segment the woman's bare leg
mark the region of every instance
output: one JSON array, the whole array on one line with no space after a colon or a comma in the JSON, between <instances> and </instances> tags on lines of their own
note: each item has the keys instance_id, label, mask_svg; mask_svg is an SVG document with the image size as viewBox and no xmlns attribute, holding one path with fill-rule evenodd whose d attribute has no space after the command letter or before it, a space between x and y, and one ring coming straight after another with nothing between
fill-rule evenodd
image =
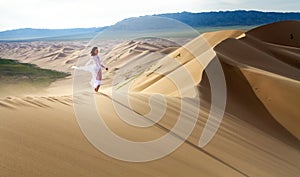
<instances>
[{"instance_id":1,"label":"woman's bare leg","mask_svg":"<svg viewBox=\"0 0 300 177\"><path fill-rule=\"evenodd\" d=\"M102 78L102 71L100 68L97 73L97 75L96 80L100 80L101 82ZM98 91L100 87L100 85L99 85L94 89L96 93L97 91L98 93Z\"/></svg>"},{"instance_id":2,"label":"woman's bare leg","mask_svg":"<svg viewBox=\"0 0 300 177\"><path fill-rule=\"evenodd\" d=\"M96 79L98 80L102 80L102 70L100 68L97 73L97 75Z\"/></svg>"},{"instance_id":3,"label":"woman's bare leg","mask_svg":"<svg viewBox=\"0 0 300 177\"><path fill-rule=\"evenodd\" d=\"M96 93L97 91L98 93L98 91L100 87L100 85L99 85L94 89Z\"/></svg>"}]
</instances>

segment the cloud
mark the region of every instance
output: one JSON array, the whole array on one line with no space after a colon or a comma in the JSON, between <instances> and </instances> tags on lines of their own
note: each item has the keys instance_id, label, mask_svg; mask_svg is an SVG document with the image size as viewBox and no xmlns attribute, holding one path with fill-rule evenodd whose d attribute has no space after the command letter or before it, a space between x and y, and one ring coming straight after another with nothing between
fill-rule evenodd
<instances>
[{"instance_id":1,"label":"cloud","mask_svg":"<svg viewBox=\"0 0 300 177\"><path fill-rule=\"evenodd\" d=\"M0 31L4 30L29 27L34 28L63 28L86 27L95 27L111 25L125 18L137 16L164 13L188 11L192 12L213 11L227 10L246 9L254 9L268 11L299 11L300 7L298 0L242 0L216 0L212 1L202 0L191 0L187 1L179 0L153 0L149 1L141 0L61 0L28 0L24 1L20 0L0 0Z\"/></svg>"},{"instance_id":2,"label":"cloud","mask_svg":"<svg viewBox=\"0 0 300 177\"><path fill-rule=\"evenodd\" d=\"M238 0L221 0L221 3L223 3L227 4L225 3L233 5L234 4L241 4L242 2Z\"/></svg>"}]
</instances>

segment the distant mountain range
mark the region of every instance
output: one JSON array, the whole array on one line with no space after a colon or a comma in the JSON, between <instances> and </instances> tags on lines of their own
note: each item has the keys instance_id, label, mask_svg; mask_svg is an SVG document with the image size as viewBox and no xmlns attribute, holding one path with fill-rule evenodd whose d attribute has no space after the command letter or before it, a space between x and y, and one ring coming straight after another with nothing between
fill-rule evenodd
<instances>
[{"instance_id":1,"label":"distant mountain range","mask_svg":"<svg viewBox=\"0 0 300 177\"><path fill-rule=\"evenodd\" d=\"M286 20L300 20L300 12L291 12L287 13L277 12L269 12L251 11L240 10L236 11L228 11L212 12L194 13L186 12L178 13L160 14L156 16L172 18L187 24L193 27L203 27L208 26L212 27L221 26L245 26L250 25L248 26L260 25L275 22Z\"/></svg>"},{"instance_id":2,"label":"distant mountain range","mask_svg":"<svg viewBox=\"0 0 300 177\"><path fill-rule=\"evenodd\" d=\"M271 12L249 11L240 10L238 11L230 11L208 12L194 13L186 12L176 13L158 14L150 16L144 16L125 19L109 27L62 29L39 29L25 28L0 32L0 41L16 41L39 40L57 40L90 39L98 33L108 28L115 30L132 30L136 31L145 30L156 30L172 28L171 24L166 23L159 21L154 22L150 20L150 17L164 17L174 19L186 24L194 28L209 27L217 27L240 26L252 26L261 25L274 22L286 20L300 20L300 12L290 12L286 13L280 12Z\"/></svg>"},{"instance_id":3,"label":"distant mountain range","mask_svg":"<svg viewBox=\"0 0 300 177\"><path fill-rule=\"evenodd\" d=\"M70 40L75 38L77 39L81 39L92 38L93 36L107 27L97 27L99 28L93 27L95 28L83 28L63 29L38 29L26 28L11 30L0 32L0 41L17 41L38 40L50 40L61 39L66 40L70 39Z\"/></svg>"}]
</instances>

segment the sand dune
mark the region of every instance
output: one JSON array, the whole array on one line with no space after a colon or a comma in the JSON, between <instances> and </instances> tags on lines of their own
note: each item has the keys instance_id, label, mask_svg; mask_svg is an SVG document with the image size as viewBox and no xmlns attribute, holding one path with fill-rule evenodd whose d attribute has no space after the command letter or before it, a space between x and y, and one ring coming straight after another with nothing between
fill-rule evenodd
<instances>
[{"instance_id":1,"label":"sand dune","mask_svg":"<svg viewBox=\"0 0 300 177\"><path fill-rule=\"evenodd\" d=\"M265 41L259 41L257 38L255 43L249 39L246 32L246 37L239 39L230 38L222 42L214 48L222 64L227 83L228 94L226 110L228 114L224 119L223 124L228 119L235 121L242 121L244 126L254 131L262 131L265 136L293 147L290 151L299 150L299 133L297 127L300 114L296 108L299 103L299 70L292 61L299 61L299 49L292 48L281 46L275 46L263 45ZM154 73L158 70L162 70L163 75L176 74L182 83L185 78L180 78L180 74L178 66L171 67L166 58L158 62L158 64L149 72L137 79L133 86L132 91L137 92L141 91L145 93L160 93L170 95L177 95L176 88L169 79L161 75ZM199 63L197 65L193 55L183 49L179 49L171 54L176 61L179 52L181 54L183 66L194 74L195 86L198 82L200 91L203 100L210 101L210 89L206 74L202 77L201 72L203 69ZM277 162L284 164L280 159L292 160L295 166L298 162L298 151L295 157L280 157ZM250 166L242 168L248 169L246 174L252 174L249 176L265 176L273 172L269 171L263 175L250 170ZM272 146L256 145L261 149L265 149L269 146L270 149L265 151L273 154L277 150L270 150ZM212 45L219 43L224 38L220 38L220 41L212 38L208 35L203 36L208 36L207 40L211 40ZM240 154L236 157L234 154L236 148L232 148L230 155L235 159L244 156ZM240 32L230 32L226 36L239 37ZM200 43L198 38L186 45L196 45ZM282 51L280 57L274 57L274 52ZM250 157L243 157L251 162L256 160ZM258 165L252 164L258 170L258 166L265 166L262 164ZM268 160L267 156L262 155L263 159ZM299 166L295 169L295 173L299 170ZM239 134L238 130L229 130L238 133ZM271 25L271 29L277 28ZM250 140L256 137L248 137ZM258 32L263 29L257 28ZM194 62L191 66L187 64ZM276 171L277 175L282 176ZM252 132L247 135L253 135ZM198 143L194 142L195 146ZM274 38L276 36L269 36ZM210 57L205 56L206 59ZM284 64L282 60L286 61ZM275 174L270 176L276 176Z\"/></svg>"},{"instance_id":2,"label":"sand dune","mask_svg":"<svg viewBox=\"0 0 300 177\"><path fill-rule=\"evenodd\" d=\"M223 30L225 31L208 32L203 34L202 37L213 47L215 46L219 43L228 38L238 38L245 33L243 32L245 31L235 30Z\"/></svg>"},{"instance_id":3,"label":"sand dune","mask_svg":"<svg viewBox=\"0 0 300 177\"><path fill-rule=\"evenodd\" d=\"M208 33L202 35L181 47L168 41L148 40L122 42L112 48L107 46L102 52L104 62L112 71L105 73L104 86L99 94L91 94L89 90L83 95L72 95L71 79L63 80L52 84L44 93L21 97L7 95L0 99L1 116L0 121L0 175L6 176L173 176L298 176L300 172L299 109L300 72L299 63L299 21L286 21L260 27L245 33L233 30ZM83 105L86 97L95 98L99 113L107 125L119 136L137 142L157 139L168 133L174 126L180 114L187 116L186 124L196 120L196 125L188 138L176 151L161 159L144 163L132 163L116 160L95 149L87 140L79 129L72 105ZM79 52L86 52L81 45L40 43L28 44L2 43L0 57L20 59L48 68L66 71L79 59ZM227 85L227 97L225 114L218 132L209 144L203 148L198 147L198 141L207 121L211 105L211 87L207 72L218 58L222 67ZM120 119L114 104L124 106L125 92L129 86L129 100L131 107L124 107L127 111L145 115L154 110L160 110L167 105L165 114L153 127L141 128L131 126ZM198 117L192 117L195 107L198 97L201 101ZM174 136L180 139L185 130L174 131ZM166 98L166 104L156 97L158 92ZM180 92L171 77L182 86ZM183 102L191 109L181 110ZM155 104L150 108L149 103L150 97ZM116 75L120 75L121 79L114 82ZM111 85L115 89L111 92Z\"/></svg>"},{"instance_id":4,"label":"sand dune","mask_svg":"<svg viewBox=\"0 0 300 177\"><path fill-rule=\"evenodd\" d=\"M257 39L264 42L276 45L279 45L287 47L292 47L299 48L300 44L299 41L300 39L299 34L299 30L298 30L300 26L299 21L285 21L283 22L275 23L267 25L265 25L249 31L247 34L248 37L253 39ZM279 29L277 30L273 30L274 28Z\"/></svg>"},{"instance_id":5,"label":"sand dune","mask_svg":"<svg viewBox=\"0 0 300 177\"><path fill-rule=\"evenodd\" d=\"M68 72L72 71L71 68L78 60L80 58L80 54L84 51L85 47L85 41L79 42L73 41L68 42L21 42L23 43L16 42L4 43L0 43L0 57L8 59L14 59L22 62L35 64L42 68L51 69Z\"/></svg>"},{"instance_id":6,"label":"sand dune","mask_svg":"<svg viewBox=\"0 0 300 177\"><path fill-rule=\"evenodd\" d=\"M135 77L146 70L153 65L158 61L164 56L179 48L179 45L171 41L166 40L162 39L148 39L141 39L133 40L128 42L124 42L114 47L108 52L107 52L103 58L105 65L112 69L112 72L104 73L104 75L107 79L104 82L109 85L113 84L115 85L134 77ZM114 79L115 75L117 75L119 79Z\"/></svg>"},{"instance_id":7,"label":"sand dune","mask_svg":"<svg viewBox=\"0 0 300 177\"><path fill-rule=\"evenodd\" d=\"M206 174L210 176L221 176L225 174L231 176L242 176L205 154L199 153L198 150L186 144L181 148L169 157L160 160L142 164L134 163L127 163L113 159L99 152L85 139L76 122L72 106L66 105L56 101L52 101L41 98L33 98L42 101L50 107L39 108L18 106L18 109L12 110L1 107L1 112L7 116L1 118L0 131L1 141L1 175L6 176L95 176L103 175L106 176L168 176L180 176L184 175L193 176L197 176L200 174ZM103 103L107 105L107 109L111 109L111 99L102 98ZM188 151L193 157L185 156ZM161 134L161 130L156 134ZM54 98L60 100L63 98Z\"/></svg>"},{"instance_id":8,"label":"sand dune","mask_svg":"<svg viewBox=\"0 0 300 177\"><path fill-rule=\"evenodd\" d=\"M300 82L299 58L300 54L299 45L294 45L297 41L296 37L292 42L288 34L292 33L297 36L299 32L295 30L300 23L292 21L288 21L264 26L250 31L246 33L246 37L238 40L234 39L230 39L226 40L219 45L215 49L220 59L226 63L233 66L238 67L245 78L258 98L263 104L271 115L298 139L300 138L300 134L295 125L299 122L299 117L300 113L296 105L299 105L299 92ZM274 28L278 29L271 33L270 30ZM244 53L248 53L250 55L244 55ZM280 34L276 33L280 30ZM261 40L259 40L261 36L263 36Z\"/></svg>"}]
</instances>

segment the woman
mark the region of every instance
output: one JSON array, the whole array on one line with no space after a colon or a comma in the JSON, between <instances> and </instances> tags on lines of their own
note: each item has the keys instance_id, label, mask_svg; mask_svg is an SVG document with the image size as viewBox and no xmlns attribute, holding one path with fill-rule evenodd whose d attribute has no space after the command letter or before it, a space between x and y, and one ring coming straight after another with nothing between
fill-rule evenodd
<instances>
[{"instance_id":1,"label":"woman","mask_svg":"<svg viewBox=\"0 0 300 177\"><path fill-rule=\"evenodd\" d=\"M102 68L106 68L104 69L108 70L108 68L101 64L101 60L99 56L98 55L99 52L97 47L93 47L91 53L92 58L87 62L85 66L89 65L92 61L93 63L93 68L94 74L92 74L96 76L97 77L92 80L94 80L93 85L95 92L98 92L99 89L101 84L102 78Z\"/></svg>"}]
</instances>

